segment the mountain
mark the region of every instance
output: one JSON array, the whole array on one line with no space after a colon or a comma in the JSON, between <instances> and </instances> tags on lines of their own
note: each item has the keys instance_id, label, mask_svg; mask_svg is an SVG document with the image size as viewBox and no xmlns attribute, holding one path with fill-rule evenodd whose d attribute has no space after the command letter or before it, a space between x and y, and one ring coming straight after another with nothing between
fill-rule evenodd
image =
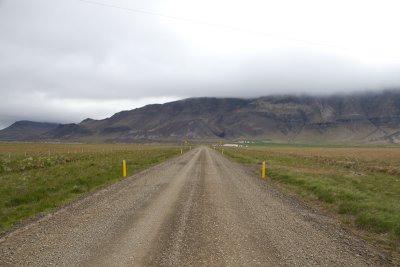
<instances>
[{"instance_id":1,"label":"mountain","mask_svg":"<svg viewBox=\"0 0 400 267\"><path fill-rule=\"evenodd\" d=\"M111 117L101 120L87 119L78 124L71 124L61 125L45 133L42 138L54 140L77 140L85 142L129 142L152 141L178 141L183 139L200 140L236 139L247 138L269 141L283 142L362 143L400 143L400 91L385 91L387 92L336 96L317 97L309 96L271 96L252 99L218 98L193 98L162 104L149 105L142 108L117 113Z\"/></svg>"},{"instance_id":2,"label":"mountain","mask_svg":"<svg viewBox=\"0 0 400 267\"><path fill-rule=\"evenodd\" d=\"M41 135L55 128L60 124L28 121L18 121L10 126L0 131L0 140L7 141L13 141L32 140L40 138Z\"/></svg>"}]
</instances>

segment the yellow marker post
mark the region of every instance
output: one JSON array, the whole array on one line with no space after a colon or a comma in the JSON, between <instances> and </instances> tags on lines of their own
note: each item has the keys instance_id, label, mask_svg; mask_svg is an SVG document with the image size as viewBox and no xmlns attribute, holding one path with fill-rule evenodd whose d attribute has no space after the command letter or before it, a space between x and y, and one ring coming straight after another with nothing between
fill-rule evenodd
<instances>
[{"instance_id":1,"label":"yellow marker post","mask_svg":"<svg viewBox=\"0 0 400 267\"><path fill-rule=\"evenodd\" d=\"M123 177L126 177L127 174L126 161L127 160L123 160Z\"/></svg>"},{"instance_id":2,"label":"yellow marker post","mask_svg":"<svg viewBox=\"0 0 400 267\"><path fill-rule=\"evenodd\" d=\"M181 154L183 154L183 149L181 147Z\"/></svg>"},{"instance_id":3,"label":"yellow marker post","mask_svg":"<svg viewBox=\"0 0 400 267\"><path fill-rule=\"evenodd\" d=\"M223 148L221 152L223 156L224 153L224 149Z\"/></svg>"},{"instance_id":4,"label":"yellow marker post","mask_svg":"<svg viewBox=\"0 0 400 267\"><path fill-rule=\"evenodd\" d=\"M262 178L265 178L266 168L266 161L263 161L262 164L262 171L261 172Z\"/></svg>"}]
</instances>

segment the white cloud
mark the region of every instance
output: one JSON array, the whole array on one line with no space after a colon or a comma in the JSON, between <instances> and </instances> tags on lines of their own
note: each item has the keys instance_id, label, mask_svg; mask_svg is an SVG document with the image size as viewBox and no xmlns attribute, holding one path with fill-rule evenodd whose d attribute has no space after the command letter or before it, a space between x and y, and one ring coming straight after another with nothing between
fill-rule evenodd
<instances>
[{"instance_id":1,"label":"white cloud","mask_svg":"<svg viewBox=\"0 0 400 267\"><path fill-rule=\"evenodd\" d=\"M206 96L252 97L276 93L339 93L400 87L400 37L397 33L400 18L397 14L400 4L392 0L374 1L343 0L331 2L314 0L296 1L292 0L274 1L257 0L241 1L191 1L185 0L157 1L97 0L102 3L124 7L130 10L94 5L83 1L23 0L4 0L0 4L0 127L19 119L44 120L64 122L76 122L86 117L102 118L123 109L129 109L154 102L163 102L187 97ZM137 12L132 9L168 15L176 19Z\"/></svg>"}]
</instances>

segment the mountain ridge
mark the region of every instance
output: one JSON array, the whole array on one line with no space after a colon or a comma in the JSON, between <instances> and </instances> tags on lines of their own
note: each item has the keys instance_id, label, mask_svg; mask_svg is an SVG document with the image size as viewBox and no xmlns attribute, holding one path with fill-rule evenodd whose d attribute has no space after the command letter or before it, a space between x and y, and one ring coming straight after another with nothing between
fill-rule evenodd
<instances>
[{"instance_id":1,"label":"mountain ridge","mask_svg":"<svg viewBox=\"0 0 400 267\"><path fill-rule=\"evenodd\" d=\"M4 129L0 130L0 140L5 141L17 141L34 140L42 137L40 136L52 129L56 128L59 124L55 123L43 122L36 122L32 121L22 120L23 121L18 121L14 123L8 127Z\"/></svg>"},{"instance_id":2,"label":"mountain ridge","mask_svg":"<svg viewBox=\"0 0 400 267\"><path fill-rule=\"evenodd\" d=\"M198 140L241 139L253 139L278 142L367 143L400 143L400 91L392 90L379 93L359 94L335 96L305 96L283 95L268 96L247 99L235 98L216 98L212 97L192 98L161 104L153 104L131 110L127 110L116 113L111 117L100 120L86 119L76 124L63 124L46 132L39 137L43 140L76 140L86 142L131 142L168 141L175 142L184 139Z\"/></svg>"}]
</instances>

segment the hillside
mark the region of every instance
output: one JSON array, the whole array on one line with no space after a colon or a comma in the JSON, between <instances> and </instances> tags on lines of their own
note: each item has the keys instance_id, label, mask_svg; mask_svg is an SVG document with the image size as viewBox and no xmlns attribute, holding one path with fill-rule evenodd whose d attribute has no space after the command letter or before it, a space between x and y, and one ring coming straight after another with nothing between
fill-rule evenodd
<instances>
[{"instance_id":1,"label":"hillside","mask_svg":"<svg viewBox=\"0 0 400 267\"><path fill-rule=\"evenodd\" d=\"M123 111L103 120L97 120L87 119L78 124L61 125L41 136L46 139L57 140L77 140L91 142L127 142L150 141L177 141L185 138L203 140L231 139L248 138L281 142L318 142L345 143L349 142L372 143L400 143L400 91L388 91L380 94L363 94L344 96L321 97L303 96L271 96L252 99L217 98L194 98L162 104L151 105L128 111Z\"/></svg>"},{"instance_id":2,"label":"hillside","mask_svg":"<svg viewBox=\"0 0 400 267\"><path fill-rule=\"evenodd\" d=\"M42 134L47 132L57 127L60 124L28 121L18 121L10 126L0 131L0 140L7 141L15 141L30 140L39 138Z\"/></svg>"}]
</instances>

